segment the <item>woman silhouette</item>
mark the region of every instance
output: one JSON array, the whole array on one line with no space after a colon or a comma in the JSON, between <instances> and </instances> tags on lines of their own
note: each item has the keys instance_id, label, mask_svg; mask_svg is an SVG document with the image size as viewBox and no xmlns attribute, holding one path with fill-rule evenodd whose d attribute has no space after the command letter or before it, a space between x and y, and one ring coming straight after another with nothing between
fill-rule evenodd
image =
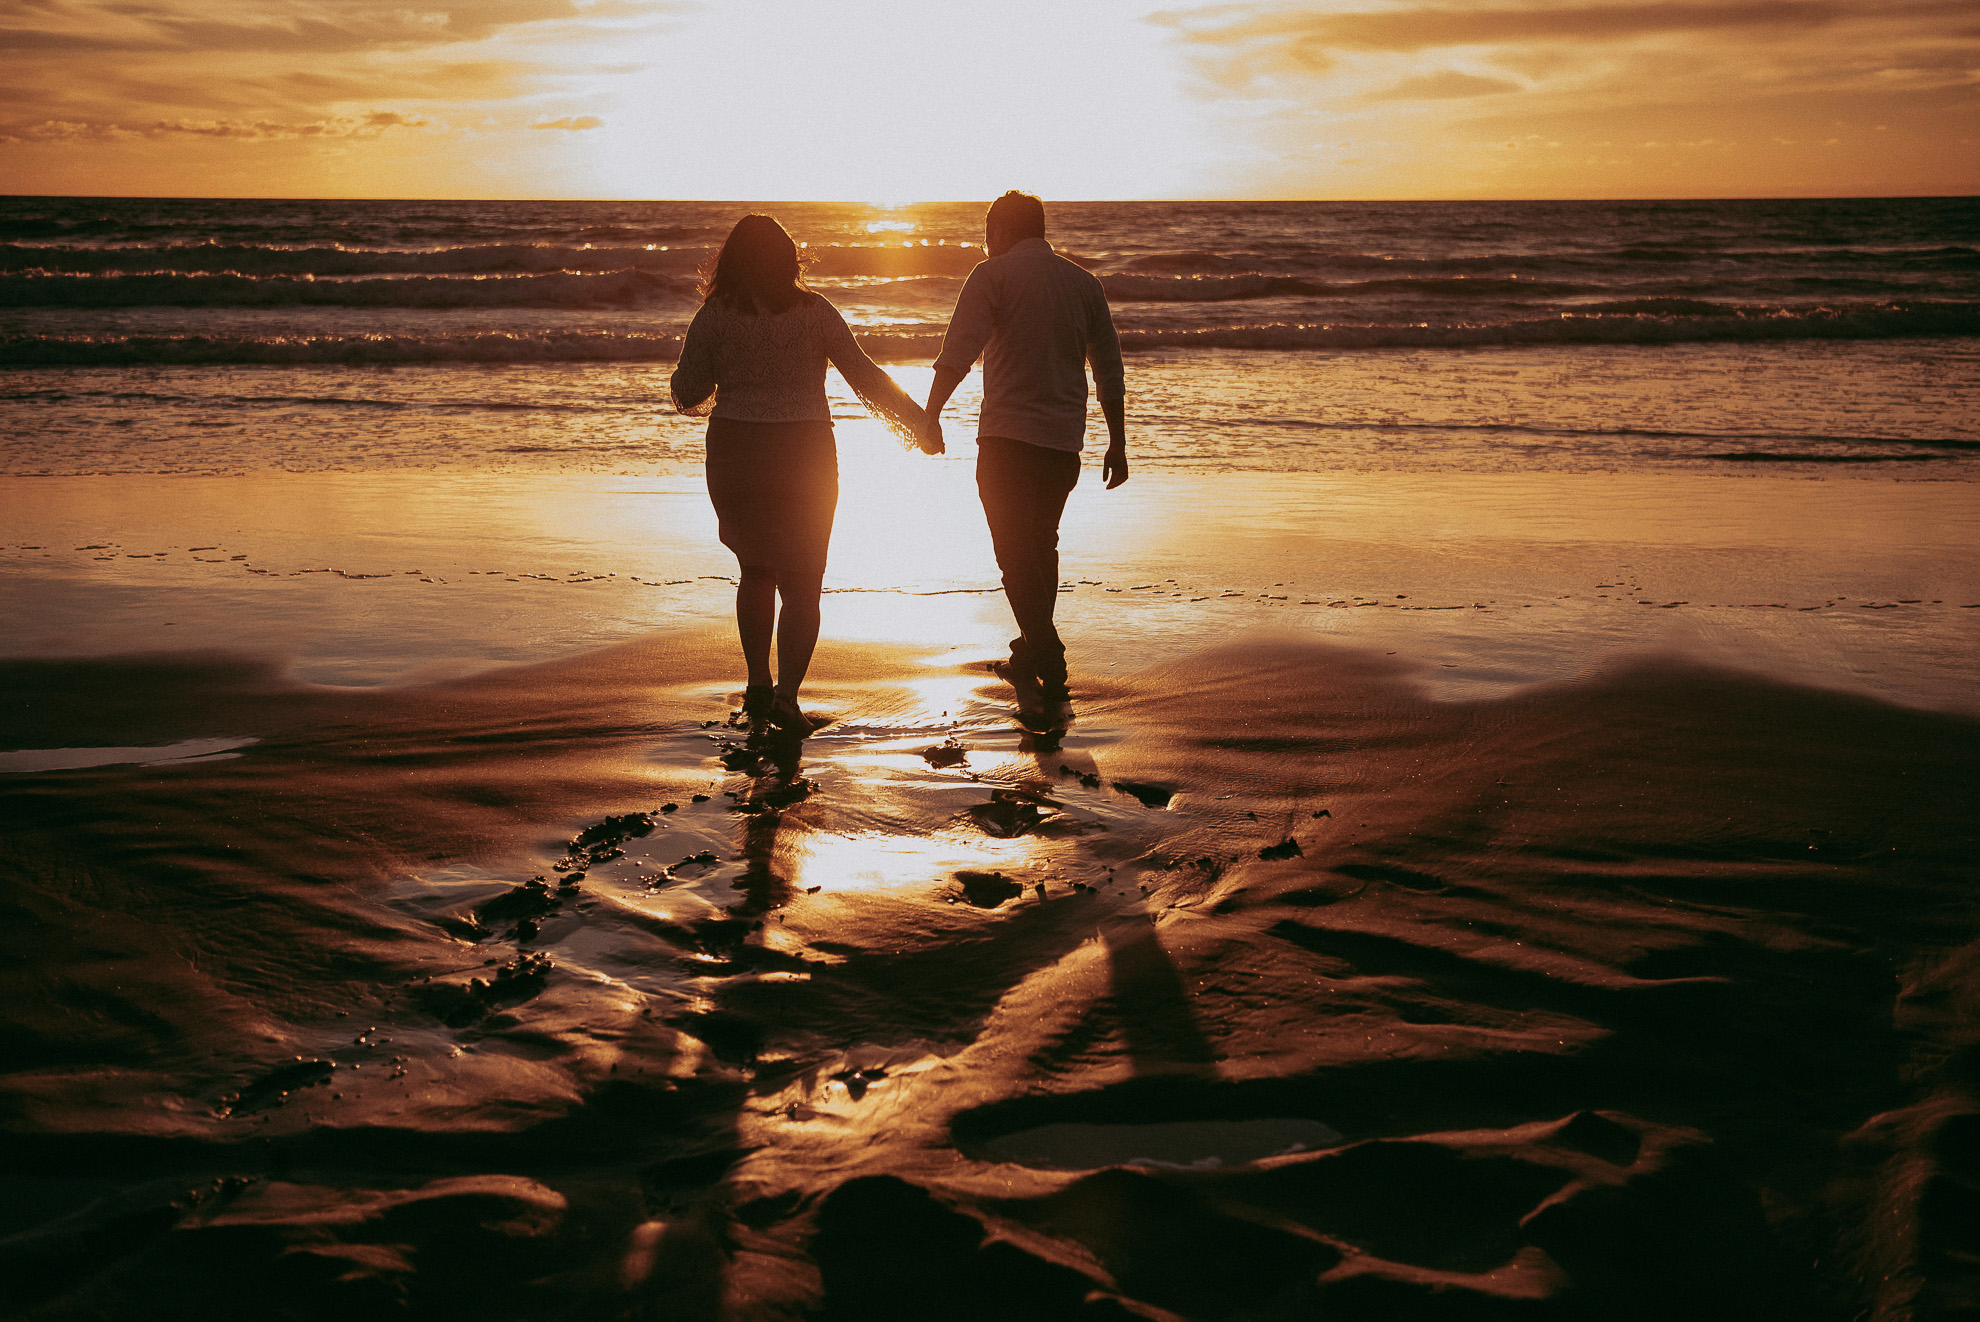
<instances>
[{"instance_id":1,"label":"woman silhouette","mask_svg":"<svg viewBox=\"0 0 1980 1322\"><path fill-rule=\"evenodd\" d=\"M675 408L685 415L710 417L706 438L706 478L723 542L738 558L737 623L748 674L742 709L755 730L767 724L803 737L824 721L801 713L796 699L817 640L822 579L838 496L837 448L823 381L828 360L871 411L931 455L943 449L921 409L859 348L841 314L826 298L804 286L797 246L775 218L752 213L738 221L702 282L703 302L688 331L670 387ZM770 662L773 635L778 658L774 685Z\"/></svg>"}]
</instances>

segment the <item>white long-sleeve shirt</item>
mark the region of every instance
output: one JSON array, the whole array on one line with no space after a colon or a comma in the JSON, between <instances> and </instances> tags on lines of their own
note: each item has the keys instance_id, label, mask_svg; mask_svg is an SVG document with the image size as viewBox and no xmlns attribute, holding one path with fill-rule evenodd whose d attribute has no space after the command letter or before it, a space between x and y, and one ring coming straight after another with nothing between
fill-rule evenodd
<instances>
[{"instance_id":1,"label":"white long-sleeve shirt","mask_svg":"<svg viewBox=\"0 0 1980 1322\"><path fill-rule=\"evenodd\" d=\"M1077 452L1083 448L1088 396L1087 365L1102 396L1123 389L1123 368L1118 338L1099 279L1055 252L1044 238L1026 238L974 267L959 297L935 367L965 374L981 354L984 360L984 393L977 434L1013 439L1048 448Z\"/></svg>"},{"instance_id":2,"label":"white long-sleeve shirt","mask_svg":"<svg viewBox=\"0 0 1980 1322\"><path fill-rule=\"evenodd\" d=\"M705 302L691 323L669 385L676 409L685 414L752 422L830 421L831 415L824 384L826 365L835 365L863 403L900 431L920 412L886 373L859 347L840 312L823 296L812 292L781 313L744 313L713 299Z\"/></svg>"}]
</instances>

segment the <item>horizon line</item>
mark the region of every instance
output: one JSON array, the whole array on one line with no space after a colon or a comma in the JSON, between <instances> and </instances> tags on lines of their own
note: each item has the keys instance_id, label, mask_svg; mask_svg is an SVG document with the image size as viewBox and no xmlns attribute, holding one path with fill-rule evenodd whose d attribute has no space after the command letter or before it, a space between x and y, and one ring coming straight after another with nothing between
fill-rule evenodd
<instances>
[{"instance_id":1,"label":"horizon line","mask_svg":"<svg viewBox=\"0 0 1980 1322\"><path fill-rule=\"evenodd\" d=\"M713 205L810 205L865 206L885 211L923 206L984 205L990 198L935 198L886 203L865 198L570 197L556 196L222 194L0 193L0 200L204 201L399 202L632 204L691 203ZM1349 205L1373 204L1642 203L1651 202L1980 200L1980 191L1973 192L1749 194L1680 194L1625 196L1246 197L1189 196L1045 199L1051 205L1095 205L1199 203L1255 204L1294 203Z\"/></svg>"}]
</instances>

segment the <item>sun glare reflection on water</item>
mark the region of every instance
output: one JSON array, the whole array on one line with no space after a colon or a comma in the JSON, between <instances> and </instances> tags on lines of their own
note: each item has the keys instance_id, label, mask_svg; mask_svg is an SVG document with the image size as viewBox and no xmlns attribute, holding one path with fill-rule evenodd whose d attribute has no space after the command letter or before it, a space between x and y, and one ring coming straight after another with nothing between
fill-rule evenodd
<instances>
[{"instance_id":1,"label":"sun glare reflection on water","mask_svg":"<svg viewBox=\"0 0 1980 1322\"><path fill-rule=\"evenodd\" d=\"M1007 782L1013 770L1008 758L1018 742L1003 712L986 710L981 698L982 675L958 670L943 673L937 656L929 670L910 680L894 675L867 695L872 704L820 733L806 752L830 765L835 774L837 808L821 821L808 821L804 808L794 811L799 827L780 831L775 858L782 875L799 891L886 893L927 898L930 880L968 872L997 872L1026 883L1048 857L1048 842L1034 835L996 836L967 815L985 802L987 790ZM929 757L930 750L953 747L952 760Z\"/></svg>"},{"instance_id":2,"label":"sun glare reflection on water","mask_svg":"<svg viewBox=\"0 0 1980 1322\"><path fill-rule=\"evenodd\" d=\"M952 425L949 453L936 458L905 449L882 423L866 415L835 376L830 379L839 449L840 497L827 573L823 623L826 636L866 641L934 643L944 647L993 644L1003 629L988 606L1002 607L998 575L973 483L973 436L966 428ZM913 398L925 398L932 369L889 367L889 372ZM974 415L975 399L964 397L948 412L951 422Z\"/></svg>"},{"instance_id":3,"label":"sun glare reflection on water","mask_svg":"<svg viewBox=\"0 0 1980 1322\"><path fill-rule=\"evenodd\" d=\"M794 877L802 877L803 887L822 886L824 893L867 892L898 892L925 896L931 879L969 870L1021 874L1037 850L1037 842L1023 837L1001 840L976 834L966 839L959 833L928 835L875 832L846 836L806 831L795 841L786 857Z\"/></svg>"}]
</instances>

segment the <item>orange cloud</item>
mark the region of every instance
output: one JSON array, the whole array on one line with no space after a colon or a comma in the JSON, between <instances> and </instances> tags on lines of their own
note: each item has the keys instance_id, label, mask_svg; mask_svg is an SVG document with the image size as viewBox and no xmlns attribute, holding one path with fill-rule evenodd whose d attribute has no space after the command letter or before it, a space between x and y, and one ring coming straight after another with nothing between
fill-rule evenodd
<instances>
[{"instance_id":1,"label":"orange cloud","mask_svg":"<svg viewBox=\"0 0 1980 1322\"><path fill-rule=\"evenodd\" d=\"M1528 41L1580 41L1618 39L1650 33L1714 31L1729 28L1812 28L1827 25L1846 12L1843 6L1821 0L1736 0L1721 4L1638 3L1634 4L1467 8L1455 5L1348 12L1313 12L1302 9L1218 9L1159 15L1156 20L1175 25L1191 43L1222 44L1259 41L1373 50L1412 51L1430 47Z\"/></svg>"},{"instance_id":2,"label":"orange cloud","mask_svg":"<svg viewBox=\"0 0 1980 1322\"><path fill-rule=\"evenodd\" d=\"M1251 186L1267 196L1554 196L1781 195L1972 191L1980 182L1974 127L1980 120L1980 32L1969 0L1658 0L1381 4L1365 0L1350 10L1291 3L1230 5L1153 15L1196 64L1198 97L1244 145ZM1709 158L1674 164L1671 152L1644 142L1709 144Z\"/></svg>"},{"instance_id":3,"label":"orange cloud","mask_svg":"<svg viewBox=\"0 0 1980 1322\"><path fill-rule=\"evenodd\" d=\"M82 2L44 4L0 27L0 50L84 50L107 53L197 52L211 55L230 52L327 54L410 48L478 41L516 26L585 17L586 12L570 0L481 0L477 3L416 9L385 5L351 7L329 18L320 6L303 6L290 0L253 0L228 6L228 18L214 18L211 6L199 3L107 4Z\"/></svg>"},{"instance_id":4,"label":"orange cloud","mask_svg":"<svg viewBox=\"0 0 1980 1322\"><path fill-rule=\"evenodd\" d=\"M1523 85L1507 79L1481 76L1446 70L1407 78L1386 88L1365 94L1366 100L1434 100L1467 98L1521 91Z\"/></svg>"},{"instance_id":5,"label":"orange cloud","mask_svg":"<svg viewBox=\"0 0 1980 1322\"><path fill-rule=\"evenodd\" d=\"M370 138L392 129L421 129L431 127L431 121L389 111L377 111L363 116L294 123L228 120L159 120L141 124L95 123L49 120L12 129L0 136L3 141L55 141L89 139L101 140L184 136L225 139L266 140L313 138Z\"/></svg>"},{"instance_id":6,"label":"orange cloud","mask_svg":"<svg viewBox=\"0 0 1980 1322\"><path fill-rule=\"evenodd\" d=\"M529 133L533 124L554 123L575 130L602 125L615 108L611 93L631 76L626 55L640 51L687 7L678 0L426 0L414 5L374 0L0 0L0 175L19 191L136 193L200 191L303 193L527 192L554 135ZM547 176L534 187L554 191L560 181Z\"/></svg>"}]
</instances>

